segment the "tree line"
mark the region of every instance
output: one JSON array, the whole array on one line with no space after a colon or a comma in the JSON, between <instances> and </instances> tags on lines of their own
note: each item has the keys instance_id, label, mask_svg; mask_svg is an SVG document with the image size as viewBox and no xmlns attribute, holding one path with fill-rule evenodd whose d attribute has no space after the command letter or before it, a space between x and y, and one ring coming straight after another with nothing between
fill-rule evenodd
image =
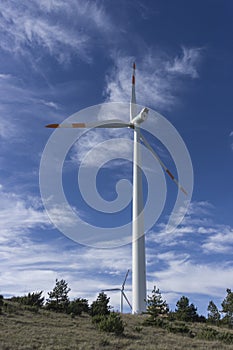
<instances>
[{"instance_id":1,"label":"tree line","mask_svg":"<svg viewBox=\"0 0 233 350\"><path fill-rule=\"evenodd\" d=\"M88 299L82 298L77 298L71 301L68 295L71 289L68 287L68 283L63 279L60 280L56 279L55 285L52 291L48 292L48 298L43 297L43 291L29 293L24 296L18 296L8 299L9 302L16 302L27 307L36 312L41 308L52 311L65 313L71 315L71 317L79 316L83 313L87 313L91 316L94 323L108 327L111 321L118 324L119 329L123 329L123 324L118 313L111 312L110 300L105 293L99 293L98 298L89 305ZM216 325L224 325L233 326L233 293L230 289L226 289L227 294L221 304L222 308L220 311L213 301L210 301L207 309L208 313L206 317L198 314L195 305L189 301L188 297L183 296L177 301L175 310L171 311L166 301L162 297L160 290L154 287L152 294L147 297L147 313L149 317L146 322L153 324L159 318L167 318L171 321L176 320L186 322L207 322ZM3 296L0 295L0 314L4 308L10 308L9 303L4 303Z\"/></svg>"},{"instance_id":2,"label":"tree line","mask_svg":"<svg viewBox=\"0 0 233 350\"><path fill-rule=\"evenodd\" d=\"M232 328L233 324L233 293L230 289L226 289L227 294L221 304L222 308L223 309L219 310L215 303L211 300L208 305L207 310L208 311L207 318L202 315L198 315L197 309L193 303L190 303L189 298L185 296L183 296L177 301L175 311L170 311L167 302L163 300L160 290L155 287L154 288L151 296L148 296L147 303L147 312L150 316L151 321L160 316L165 316L169 318L169 320L175 320L187 322L207 322L211 324L220 325L220 324L227 325Z\"/></svg>"}]
</instances>

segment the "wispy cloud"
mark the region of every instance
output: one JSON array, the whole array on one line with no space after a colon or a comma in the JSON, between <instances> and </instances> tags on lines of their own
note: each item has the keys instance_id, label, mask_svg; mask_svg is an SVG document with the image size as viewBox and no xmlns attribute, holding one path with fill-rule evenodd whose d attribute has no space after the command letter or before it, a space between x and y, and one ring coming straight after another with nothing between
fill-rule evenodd
<instances>
[{"instance_id":1,"label":"wispy cloud","mask_svg":"<svg viewBox=\"0 0 233 350\"><path fill-rule=\"evenodd\" d=\"M72 148L70 160L75 164L83 162L82 166L94 167L100 165L104 167L112 167L113 163L110 165L109 161L114 161L114 164L119 166L123 162L119 159L127 159L132 160L132 148L130 144L121 141L120 138L124 139L129 140L132 135L129 131L127 132L117 129L117 133L115 130L110 130L104 131L99 129L97 130L91 130L83 136L75 144ZM88 158L84 158L88 155Z\"/></svg>"},{"instance_id":2,"label":"wispy cloud","mask_svg":"<svg viewBox=\"0 0 233 350\"><path fill-rule=\"evenodd\" d=\"M233 241L233 229L229 226L220 225L212 229L212 232L204 232L207 233L211 233L211 234L202 245L202 248L205 252L210 253L214 253L212 252L219 253L228 253L232 251Z\"/></svg>"},{"instance_id":3,"label":"wispy cloud","mask_svg":"<svg viewBox=\"0 0 233 350\"><path fill-rule=\"evenodd\" d=\"M34 1L43 12L48 13L55 13L66 14L73 19L79 18L81 24L83 24L84 17L86 22L87 20L86 26L89 27L93 25L104 31L111 30L112 26L110 19L103 5L99 2L92 1L88 0L87 1L81 0L69 0L65 2L61 0L36 0Z\"/></svg>"},{"instance_id":4,"label":"wispy cloud","mask_svg":"<svg viewBox=\"0 0 233 350\"><path fill-rule=\"evenodd\" d=\"M69 0L65 2L57 0L55 1L26 1L16 6L13 0L9 1L3 1L0 6L0 11L1 15L0 19L1 39L0 48L13 54L30 55L36 50L38 56L38 50L40 47L40 57L46 52L56 58L60 62L68 62L73 54L78 56L85 61L90 61L91 57L88 52L91 47L91 37L90 32L94 29L102 32L110 30L111 23L103 7L98 5L94 2L81 0L77 1ZM69 25L66 24L69 17ZM86 28L84 31L84 23Z\"/></svg>"},{"instance_id":5,"label":"wispy cloud","mask_svg":"<svg viewBox=\"0 0 233 350\"><path fill-rule=\"evenodd\" d=\"M171 73L190 76L192 78L198 78L198 66L201 60L202 56L202 52L203 50L199 48L190 48L182 47L182 53L181 55L176 57L172 60L166 64L166 70Z\"/></svg>"},{"instance_id":6,"label":"wispy cloud","mask_svg":"<svg viewBox=\"0 0 233 350\"><path fill-rule=\"evenodd\" d=\"M192 48L188 49L183 47L183 54L181 58L170 58L163 53L158 54L150 52L144 53L143 58L139 61L137 66L139 67L136 72L136 84L138 100L139 104L147 105L152 107L169 109L176 101L177 88L181 88L181 84L180 77L184 75L190 76L192 78L197 78L198 76L197 70L200 63L201 53L201 49ZM125 56L115 52L113 56L114 68L106 77L106 84L105 93L107 101L120 101L124 102L130 100L131 89L129 87L132 72L131 69L134 58Z\"/></svg>"},{"instance_id":7,"label":"wispy cloud","mask_svg":"<svg viewBox=\"0 0 233 350\"><path fill-rule=\"evenodd\" d=\"M25 131L25 128L28 124L28 115L32 115L39 114L40 110L42 118L46 109L47 116L52 111L61 109L60 108L59 104L53 100L53 92L47 87L41 91L39 87L31 87L30 84L26 84L22 79L16 76L8 74L0 74L0 88L1 92L0 99L0 137L5 140L10 144L17 139L17 142L21 138Z\"/></svg>"},{"instance_id":8,"label":"wispy cloud","mask_svg":"<svg viewBox=\"0 0 233 350\"><path fill-rule=\"evenodd\" d=\"M12 78L12 75L10 74L6 74L2 73L1 75L0 73L0 80L7 80Z\"/></svg>"},{"instance_id":9,"label":"wispy cloud","mask_svg":"<svg viewBox=\"0 0 233 350\"><path fill-rule=\"evenodd\" d=\"M233 230L231 226L215 222L214 217L214 208L212 204L207 201L202 201L198 202L192 202L189 207L189 209L180 226L171 234L167 234L166 227L163 223L159 224L156 230L148 233L148 240L154 241L164 247L171 247L180 246L189 247L192 241L193 248L197 247L201 248L203 253L208 254L221 254L230 253L233 245Z\"/></svg>"}]
</instances>

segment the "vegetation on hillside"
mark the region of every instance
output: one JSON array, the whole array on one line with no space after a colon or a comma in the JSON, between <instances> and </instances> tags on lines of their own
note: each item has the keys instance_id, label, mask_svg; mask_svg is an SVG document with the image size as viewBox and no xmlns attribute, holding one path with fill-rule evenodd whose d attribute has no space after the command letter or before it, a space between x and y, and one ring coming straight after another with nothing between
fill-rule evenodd
<instances>
[{"instance_id":1,"label":"vegetation on hillside","mask_svg":"<svg viewBox=\"0 0 233 350\"><path fill-rule=\"evenodd\" d=\"M0 339L0 348L4 350L9 349L96 349L106 348L113 349L144 349L143 344L147 344L147 349L155 349L149 341L148 335L159 334L164 340L158 343L156 349L163 349L167 348L180 349L190 348L207 349L226 349L233 346L233 293L230 288L226 290L227 294L222 303L222 310L220 311L211 299L207 309L208 313L207 318L198 315L196 306L184 295L177 301L175 311L170 311L167 303L162 297L160 290L155 287L147 299L147 312L143 315L124 315L111 311L110 298L103 292L89 305L88 300L84 298L69 299L70 288L65 280L56 280L53 290L49 292L46 301L42 295L44 291L36 292L31 292L26 295L13 297L5 300L0 294L0 324L2 332ZM81 327L84 334L88 333L84 346L79 345L75 347L72 340L69 344L66 333L78 341L83 337L80 333ZM36 332L36 324L40 331ZM61 339L59 332L65 337ZM50 337L54 338L52 342L49 341ZM198 346L205 343L205 347ZM176 339L171 346L172 340ZM92 341L99 338L97 342ZM15 330L14 335L10 334ZM69 323L70 330L67 329ZM27 329L28 339L26 336Z\"/></svg>"}]
</instances>

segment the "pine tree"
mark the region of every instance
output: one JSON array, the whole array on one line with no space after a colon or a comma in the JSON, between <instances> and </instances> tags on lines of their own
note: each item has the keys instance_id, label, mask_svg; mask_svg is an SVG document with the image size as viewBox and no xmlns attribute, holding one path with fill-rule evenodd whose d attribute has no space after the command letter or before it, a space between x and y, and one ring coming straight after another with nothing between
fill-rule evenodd
<instances>
[{"instance_id":1,"label":"pine tree","mask_svg":"<svg viewBox=\"0 0 233 350\"><path fill-rule=\"evenodd\" d=\"M211 300L209 303L207 310L208 310L208 321L211 323L218 325L220 320L220 314L217 307L213 301Z\"/></svg>"},{"instance_id":2,"label":"pine tree","mask_svg":"<svg viewBox=\"0 0 233 350\"><path fill-rule=\"evenodd\" d=\"M64 280L63 279L59 281L57 278L55 286L52 291L48 293L49 297L49 299L47 299L46 308L52 310L59 312L66 312L69 302L68 293L72 289L68 288L68 283Z\"/></svg>"},{"instance_id":3,"label":"pine tree","mask_svg":"<svg viewBox=\"0 0 233 350\"><path fill-rule=\"evenodd\" d=\"M168 304L167 305L166 301L163 301L160 290L158 289L154 286L154 289L152 291L152 296L148 296L147 301L147 312L150 316L150 318L154 319L159 316L161 315L165 315L168 313L169 309Z\"/></svg>"},{"instance_id":4,"label":"pine tree","mask_svg":"<svg viewBox=\"0 0 233 350\"><path fill-rule=\"evenodd\" d=\"M176 305L175 316L178 320L183 321L193 321L193 322L198 320L197 308L192 304L189 305L189 300L187 297L183 296L182 296Z\"/></svg>"},{"instance_id":5,"label":"pine tree","mask_svg":"<svg viewBox=\"0 0 233 350\"><path fill-rule=\"evenodd\" d=\"M112 308L108 305L110 300L110 299L105 293L101 292L98 296L96 301L95 301L91 304L90 311L91 316L102 315L106 315L110 314L110 308Z\"/></svg>"},{"instance_id":6,"label":"pine tree","mask_svg":"<svg viewBox=\"0 0 233 350\"><path fill-rule=\"evenodd\" d=\"M228 323L228 325L232 327L233 325L233 292L230 290L232 289L228 289L226 290L227 294L226 298L224 299L221 305L222 305L222 312L226 314L225 315L223 319L224 322Z\"/></svg>"}]
</instances>

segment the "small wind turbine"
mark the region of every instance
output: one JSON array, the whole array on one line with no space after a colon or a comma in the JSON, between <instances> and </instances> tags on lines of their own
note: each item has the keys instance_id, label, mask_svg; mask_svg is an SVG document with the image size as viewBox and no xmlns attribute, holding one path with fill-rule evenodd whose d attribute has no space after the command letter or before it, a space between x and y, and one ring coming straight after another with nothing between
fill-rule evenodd
<instances>
[{"instance_id":1,"label":"small wind turbine","mask_svg":"<svg viewBox=\"0 0 233 350\"><path fill-rule=\"evenodd\" d=\"M130 121L127 123L119 119L114 119L94 122L90 123L52 124L47 125L48 128L128 128L133 129L134 135L133 169L133 188L132 211L132 299L132 313L141 313L146 311L146 272L145 249L145 234L144 230L143 201L142 175L141 164L141 153L140 140L149 149L165 171L175 183L182 192L187 195L187 193L168 169L147 141L140 131L140 124L144 122L148 117L149 109L145 107L137 114L135 86L135 74L136 66L134 62L133 66L132 83L132 90L130 106Z\"/></svg>"},{"instance_id":2,"label":"small wind turbine","mask_svg":"<svg viewBox=\"0 0 233 350\"><path fill-rule=\"evenodd\" d=\"M116 291L120 291L121 293L120 310L121 313L123 313L123 299L124 297L129 306L132 311L132 306L127 297L124 291L125 284L130 270L127 270L127 272L125 276L125 278L122 284L121 288L114 288L106 289L102 290L102 292L113 291L111 292Z\"/></svg>"}]
</instances>

